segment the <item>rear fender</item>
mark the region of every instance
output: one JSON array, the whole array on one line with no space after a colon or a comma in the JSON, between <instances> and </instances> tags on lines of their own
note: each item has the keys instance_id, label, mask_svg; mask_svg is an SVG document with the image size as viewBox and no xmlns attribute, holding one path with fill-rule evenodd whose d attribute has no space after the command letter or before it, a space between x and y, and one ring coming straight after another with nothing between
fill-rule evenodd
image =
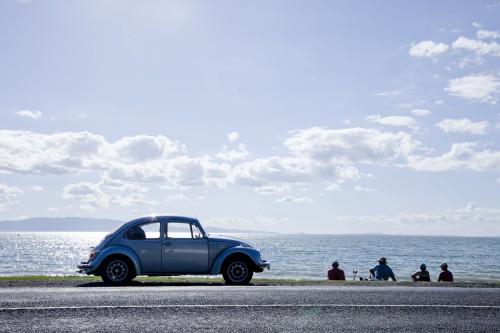
<instances>
[{"instance_id":1,"label":"rear fender","mask_svg":"<svg viewBox=\"0 0 500 333\"><path fill-rule=\"evenodd\" d=\"M128 247L121 245L115 245L117 246L112 246L105 249L100 252L94 260L90 262L95 268L93 272L94 274L99 272L99 267L105 260L111 256L118 255L122 255L127 257L131 260L133 264L135 269L136 275L142 275L141 263L139 258L133 250Z\"/></svg>"},{"instance_id":2,"label":"rear fender","mask_svg":"<svg viewBox=\"0 0 500 333\"><path fill-rule=\"evenodd\" d=\"M232 255L237 254L247 257L253 262L253 269L258 266L261 261L260 256L260 252L256 249L238 246L232 247L225 250L219 254L213 262L210 272L211 275L217 275L221 273L222 266L226 258Z\"/></svg>"}]
</instances>

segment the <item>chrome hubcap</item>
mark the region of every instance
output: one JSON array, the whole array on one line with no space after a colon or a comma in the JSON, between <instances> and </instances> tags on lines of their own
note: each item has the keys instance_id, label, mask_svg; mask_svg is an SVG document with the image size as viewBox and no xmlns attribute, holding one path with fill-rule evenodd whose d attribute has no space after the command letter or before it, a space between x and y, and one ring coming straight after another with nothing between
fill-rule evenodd
<instances>
[{"instance_id":1,"label":"chrome hubcap","mask_svg":"<svg viewBox=\"0 0 500 333\"><path fill-rule=\"evenodd\" d=\"M122 261L118 260L114 261L113 261L108 265L107 270L107 274L110 279L114 281L120 281L124 280L127 276L128 272L128 268L126 264Z\"/></svg>"},{"instance_id":2,"label":"chrome hubcap","mask_svg":"<svg viewBox=\"0 0 500 333\"><path fill-rule=\"evenodd\" d=\"M233 262L228 268L228 274L232 281L237 282L243 281L247 276L248 272L247 267L244 263L240 262Z\"/></svg>"}]
</instances>

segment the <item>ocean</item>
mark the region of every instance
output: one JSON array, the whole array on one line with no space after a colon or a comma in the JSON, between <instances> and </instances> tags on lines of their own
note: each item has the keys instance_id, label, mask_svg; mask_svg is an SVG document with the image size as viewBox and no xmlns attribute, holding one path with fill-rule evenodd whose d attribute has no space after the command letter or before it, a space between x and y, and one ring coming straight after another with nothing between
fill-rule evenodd
<instances>
[{"instance_id":1,"label":"ocean","mask_svg":"<svg viewBox=\"0 0 500 333\"><path fill-rule=\"evenodd\" d=\"M306 279L319 280L326 279L326 273L334 259L338 261L348 280L353 278L353 269L358 271L357 277L368 277L368 270L377 264L378 257L386 257L398 280L411 280L409 275L418 270L420 263L425 263L431 275L431 280L436 281L440 270L439 265L443 262L447 262L457 281L500 281L500 238L488 237L405 236L379 235L329 235L244 233L246 234L224 234L245 240L261 250L263 257L271 262L271 269L254 276L258 278L283 279ZM87 259L90 246L96 245L107 234L102 232L2 232L0 236L0 276L23 276L27 275L68 276L76 275L76 264Z\"/></svg>"}]
</instances>

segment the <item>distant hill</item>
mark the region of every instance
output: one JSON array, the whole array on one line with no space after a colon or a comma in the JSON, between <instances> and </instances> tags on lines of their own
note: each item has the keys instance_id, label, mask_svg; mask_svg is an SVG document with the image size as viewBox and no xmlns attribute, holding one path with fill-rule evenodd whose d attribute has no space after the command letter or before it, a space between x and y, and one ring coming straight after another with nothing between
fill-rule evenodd
<instances>
[{"instance_id":1,"label":"distant hill","mask_svg":"<svg viewBox=\"0 0 500 333\"><path fill-rule=\"evenodd\" d=\"M38 217L21 220L8 220L0 221L0 232L91 232L95 231L104 232L109 232L124 223L124 221L105 219L70 217L58 218L51 218ZM244 233L261 232L257 231L236 229L229 229L213 227L203 227L207 233Z\"/></svg>"},{"instance_id":2,"label":"distant hill","mask_svg":"<svg viewBox=\"0 0 500 333\"><path fill-rule=\"evenodd\" d=\"M206 233L212 234L223 233L270 233L272 232L260 231L253 230L233 229L222 228L206 226L208 227L206 227L202 225Z\"/></svg>"},{"instance_id":3,"label":"distant hill","mask_svg":"<svg viewBox=\"0 0 500 333\"><path fill-rule=\"evenodd\" d=\"M63 231L77 232L80 231L84 232L91 231L104 231L102 232L110 231L124 223L122 221L107 219L81 218L77 217L51 218L35 217L37 218L30 218L22 220L8 220L0 221L0 231L26 232L28 231L35 232L54 231L52 232Z\"/></svg>"}]
</instances>

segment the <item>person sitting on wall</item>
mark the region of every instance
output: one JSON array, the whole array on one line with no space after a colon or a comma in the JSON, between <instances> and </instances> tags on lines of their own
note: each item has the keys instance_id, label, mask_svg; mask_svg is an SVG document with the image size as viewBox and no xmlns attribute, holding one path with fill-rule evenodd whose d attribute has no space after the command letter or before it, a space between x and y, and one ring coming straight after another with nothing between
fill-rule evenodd
<instances>
[{"instance_id":1,"label":"person sitting on wall","mask_svg":"<svg viewBox=\"0 0 500 333\"><path fill-rule=\"evenodd\" d=\"M427 272L425 263L422 263L420 266L420 270L411 275L412 280L415 281L425 281L430 282L430 275L428 271Z\"/></svg>"},{"instance_id":2,"label":"person sitting on wall","mask_svg":"<svg viewBox=\"0 0 500 333\"><path fill-rule=\"evenodd\" d=\"M441 271L438 278L438 282L442 282L440 281L447 282L453 282L453 275L449 270L448 272L448 267L447 263L443 263L440 265Z\"/></svg>"},{"instance_id":3,"label":"person sitting on wall","mask_svg":"<svg viewBox=\"0 0 500 333\"><path fill-rule=\"evenodd\" d=\"M332 269L328 270L327 274L328 278L328 280L345 280L345 275L343 270L338 268L339 267L339 263L336 261L335 260L332 264Z\"/></svg>"},{"instance_id":4,"label":"person sitting on wall","mask_svg":"<svg viewBox=\"0 0 500 333\"><path fill-rule=\"evenodd\" d=\"M374 267L374 268L370 269L370 273L376 281L377 280L383 280L387 281L390 277L393 281L397 281L396 280L395 276L391 268L387 265L387 261L385 257L381 257L378 261L379 264Z\"/></svg>"}]
</instances>

